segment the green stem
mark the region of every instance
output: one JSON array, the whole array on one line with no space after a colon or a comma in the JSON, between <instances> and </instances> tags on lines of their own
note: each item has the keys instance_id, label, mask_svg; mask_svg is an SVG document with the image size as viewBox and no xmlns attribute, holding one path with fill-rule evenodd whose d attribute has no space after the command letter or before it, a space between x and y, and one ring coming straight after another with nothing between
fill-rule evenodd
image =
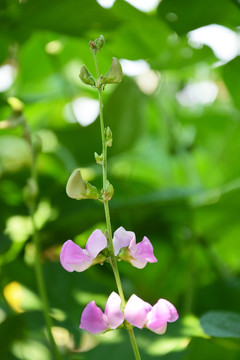
<instances>
[{"instance_id":1,"label":"green stem","mask_svg":"<svg viewBox=\"0 0 240 360\"><path fill-rule=\"evenodd\" d=\"M29 208L33 231L32 239L35 246L36 251L35 258L35 269L38 288L39 292L42 302L42 309L45 320L46 328L51 345L54 353L57 360L61 360L62 359L57 348L51 329L52 325L52 321L49 314L49 307L45 284L43 276L41 263L40 256L40 251L38 234L34 218L34 208L35 207L31 206Z\"/></svg>"},{"instance_id":2,"label":"green stem","mask_svg":"<svg viewBox=\"0 0 240 360\"><path fill-rule=\"evenodd\" d=\"M104 207L108 237L109 248L110 256L110 261L113 271L118 291L122 304L124 310L126 303L122 286L116 258L114 252L110 214L108 200L104 200ZM107 146L105 136L105 132L103 116L102 88L99 84L98 90L99 96L100 120L101 133L102 145L102 150L103 158L102 162L103 176L103 190L105 190L107 183ZM125 320L125 324L130 338L131 343L136 360L141 360L141 358L138 347L135 337L132 325ZM95 52L93 53L97 76L99 77L99 73L97 60Z\"/></svg>"},{"instance_id":3,"label":"green stem","mask_svg":"<svg viewBox=\"0 0 240 360\"><path fill-rule=\"evenodd\" d=\"M59 352L56 344L51 330L52 324L52 320L49 314L49 306L45 283L41 264L40 253L40 247L38 233L34 217L36 208L36 196L32 196L34 197L28 203L29 210L32 226L32 240L35 246L36 251L35 252L35 263L34 261L36 277L39 292L42 302L42 309L45 320L46 327L48 335L52 348L56 360L61 360L62 358ZM25 119L24 118L23 124L24 136L29 146L31 155L31 177L35 183L38 188L37 180L36 163L36 156L34 152L31 136L30 132Z\"/></svg>"},{"instance_id":4,"label":"green stem","mask_svg":"<svg viewBox=\"0 0 240 360\"><path fill-rule=\"evenodd\" d=\"M141 360L141 358L137 344L135 337L134 330L133 332L133 327L131 326L128 330L128 332L130 339L134 354L135 355L135 359L140 360Z\"/></svg>"}]
</instances>

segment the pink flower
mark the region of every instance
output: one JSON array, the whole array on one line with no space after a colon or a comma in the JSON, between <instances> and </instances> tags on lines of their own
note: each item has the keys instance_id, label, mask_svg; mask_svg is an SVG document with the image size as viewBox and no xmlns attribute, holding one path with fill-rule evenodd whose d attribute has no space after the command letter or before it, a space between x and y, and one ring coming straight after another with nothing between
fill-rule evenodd
<instances>
[{"instance_id":1,"label":"pink flower","mask_svg":"<svg viewBox=\"0 0 240 360\"><path fill-rule=\"evenodd\" d=\"M153 247L151 243L148 238L144 236L143 240L140 243L136 244L136 237L134 233L130 231L126 231L122 226L115 231L113 239L113 243L115 256L119 253L120 249L125 247L129 247L128 248L123 256L119 256L120 259L128 260L133 266L139 268L139 269L144 268L147 262L153 263L158 261L157 260L153 253Z\"/></svg>"},{"instance_id":2,"label":"pink flower","mask_svg":"<svg viewBox=\"0 0 240 360\"><path fill-rule=\"evenodd\" d=\"M80 325L80 329L84 329L89 332L93 334L98 334L107 330L111 329L115 329L121 325L125 319L120 307L121 305L121 300L119 295L114 292L112 292L107 301L104 314L98 306L96 306L95 301L90 302L85 308L82 313Z\"/></svg>"},{"instance_id":3,"label":"pink flower","mask_svg":"<svg viewBox=\"0 0 240 360\"><path fill-rule=\"evenodd\" d=\"M145 327L154 332L158 334L163 334L166 330L167 326L167 322L173 322L177 320L179 316L175 307L168 301L164 299L159 299L157 303L153 306L152 306L135 295L132 295L128 301L125 308L124 314L127 321L134 326L141 328Z\"/></svg>"},{"instance_id":4,"label":"pink flower","mask_svg":"<svg viewBox=\"0 0 240 360\"><path fill-rule=\"evenodd\" d=\"M60 254L60 262L64 269L70 272L76 271L81 272L85 270L93 264L95 259L101 250L102 251L107 245L107 240L105 236L101 231L101 230L96 229L90 236L86 244L86 248L83 249L71 240L66 241L63 245Z\"/></svg>"}]
</instances>

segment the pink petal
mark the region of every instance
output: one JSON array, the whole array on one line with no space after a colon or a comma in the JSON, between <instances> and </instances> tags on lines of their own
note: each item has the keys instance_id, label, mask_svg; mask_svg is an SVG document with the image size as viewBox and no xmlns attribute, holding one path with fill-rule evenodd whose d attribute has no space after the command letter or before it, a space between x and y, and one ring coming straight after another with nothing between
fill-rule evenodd
<instances>
[{"instance_id":1,"label":"pink petal","mask_svg":"<svg viewBox=\"0 0 240 360\"><path fill-rule=\"evenodd\" d=\"M113 292L112 292L107 301L105 309L105 314L107 317L109 328L114 329L115 329L122 324L124 320L124 316L121 310L121 299L119 295L117 293Z\"/></svg>"},{"instance_id":2,"label":"pink petal","mask_svg":"<svg viewBox=\"0 0 240 360\"><path fill-rule=\"evenodd\" d=\"M170 319L169 317L168 322L175 322L179 317L178 313L175 307L172 303L167 300L163 299L160 299L159 302L165 303L165 304L168 308L170 312Z\"/></svg>"},{"instance_id":3,"label":"pink petal","mask_svg":"<svg viewBox=\"0 0 240 360\"><path fill-rule=\"evenodd\" d=\"M115 256L118 254L121 248L129 246L130 242L134 239L135 239L135 235L134 232L128 231L126 231L123 227L119 227L114 233L113 241L114 251Z\"/></svg>"},{"instance_id":4,"label":"pink petal","mask_svg":"<svg viewBox=\"0 0 240 360\"><path fill-rule=\"evenodd\" d=\"M154 255L153 252L153 247L151 243L147 237L144 237L142 241L139 243L137 245L135 241L131 241L129 248L131 256L132 256L133 260L131 260L132 265L138 268L144 268L147 263L148 262L153 263L158 261Z\"/></svg>"},{"instance_id":5,"label":"pink petal","mask_svg":"<svg viewBox=\"0 0 240 360\"><path fill-rule=\"evenodd\" d=\"M60 260L61 264L66 271L72 272L75 270L80 272L81 271L85 270L87 268L91 265L92 261L82 248L76 244L71 240L67 240L63 245L60 254Z\"/></svg>"},{"instance_id":6,"label":"pink petal","mask_svg":"<svg viewBox=\"0 0 240 360\"><path fill-rule=\"evenodd\" d=\"M108 326L104 319L104 315L102 311L99 307L96 306L95 301L92 301L87 305L83 311L81 318L80 326L80 329L84 329L89 332L93 334L97 334L102 332L108 329Z\"/></svg>"},{"instance_id":7,"label":"pink petal","mask_svg":"<svg viewBox=\"0 0 240 360\"><path fill-rule=\"evenodd\" d=\"M167 329L167 323L164 323L166 324L161 327L154 329L149 328L149 330L153 331L155 333L160 335L165 333Z\"/></svg>"},{"instance_id":8,"label":"pink petal","mask_svg":"<svg viewBox=\"0 0 240 360\"><path fill-rule=\"evenodd\" d=\"M135 295L132 295L128 301L125 308L124 314L127 321L134 326L138 327L139 328L143 328L147 320L147 315L152 308L152 307L149 303L145 302L140 298Z\"/></svg>"},{"instance_id":9,"label":"pink petal","mask_svg":"<svg viewBox=\"0 0 240 360\"><path fill-rule=\"evenodd\" d=\"M152 308L152 310L148 313L147 320L147 328L159 334L161 334L165 332L167 326L167 322L169 321L173 321L177 320L178 316L177 312L175 308L171 303L166 300L162 299L160 299Z\"/></svg>"},{"instance_id":10,"label":"pink petal","mask_svg":"<svg viewBox=\"0 0 240 360\"><path fill-rule=\"evenodd\" d=\"M90 236L86 244L86 249L88 252L89 256L94 260L99 253L101 251L107 246L107 240L104 234L98 229L96 229Z\"/></svg>"}]
</instances>

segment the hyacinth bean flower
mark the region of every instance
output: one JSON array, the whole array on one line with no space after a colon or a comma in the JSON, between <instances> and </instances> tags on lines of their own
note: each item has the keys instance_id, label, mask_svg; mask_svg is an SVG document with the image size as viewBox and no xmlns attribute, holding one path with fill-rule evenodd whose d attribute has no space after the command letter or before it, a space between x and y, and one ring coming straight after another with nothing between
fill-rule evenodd
<instances>
[{"instance_id":1,"label":"hyacinth bean flower","mask_svg":"<svg viewBox=\"0 0 240 360\"><path fill-rule=\"evenodd\" d=\"M145 235L143 239L140 243L136 243L136 238L135 233L130 231L126 231L122 226L115 231L113 239L113 243L115 256L117 256L119 252L122 248L129 247L125 250L123 255L118 257L128 261L133 265L133 266L140 269L144 268L147 262L153 263L158 261L157 260L153 253L153 247L151 243Z\"/></svg>"},{"instance_id":2,"label":"hyacinth bean flower","mask_svg":"<svg viewBox=\"0 0 240 360\"><path fill-rule=\"evenodd\" d=\"M124 314L127 321L134 326L141 328L145 327L154 332L158 334L162 334L165 333L167 326L167 322L173 322L177 320L179 316L175 307L168 301L164 299L159 299L157 303L153 307L148 303L144 301L136 295L132 295L128 301L125 308Z\"/></svg>"},{"instance_id":3,"label":"hyacinth bean flower","mask_svg":"<svg viewBox=\"0 0 240 360\"><path fill-rule=\"evenodd\" d=\"M84 309L81 317L80 325L80 329L84 329L90 333L94 334L98 334L107 331L105 330L115 329L121 325L125 319L120 307L121 305L121 300L119 295L114 292L112 292L107 301L104 313L102 311L97 305L96 307L95 301L91 301Z\"/></svg>"},{"instance_id":4,"label":"hyacinth bean flower","mask_svg":"<svg viewBox=\"0 0 240 360\"><path fill-rule=\"evenodd\" d=\"M83 249L71 240L66 241L63 245L60 254L60 262L64 269L70 272L76 271L81 272L85 270L95 263L94 261L99 253L107 246L107 240L104 234L97 228L90 236L86 244L85 249Z\"/></svg>"}]
</instances>

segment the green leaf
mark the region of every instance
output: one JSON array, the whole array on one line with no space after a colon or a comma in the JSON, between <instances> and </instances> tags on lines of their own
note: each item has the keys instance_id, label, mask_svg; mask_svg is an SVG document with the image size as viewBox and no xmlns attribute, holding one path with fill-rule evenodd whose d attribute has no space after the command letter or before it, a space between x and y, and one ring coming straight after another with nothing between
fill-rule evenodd
<instances>
[{"instance_id":1,"label":"green leaf","mask_svg":"<svg viewBox=\"0 0 240 360\"><path fill-rule=\"evenodd\" d=\"M239 76L240 66L240 56L239 56L234 59L228 63L222 68L223 78L228 89L233 100L234 105L239 109L240 109L240 101L239 103L240 96L240 92L239 81L237 80Z\"/></svg>"},{"instance_id":2,"label":"green leaf","mask_svg":"<svg viewBox=\"0 0 240 360\"><path fill-rule=\"evenodd\" d=\"M175 31L180 34L184 34L190 31L203 26L211 24L217 24L234 27L239 25L239 16L240 14L239 9L232 1L226 0L211 0L211 7L208 0L204 0L196 2L191 0L166 0L161 2L158 8L158 12L161 17L164 18Z\"/></svg>"},{"instance_id":3,"label":"green leaf","mask_svg":"<svg viewBox=\"0 0 240 360\"><path fill-rule=\"evenodd\" d=\"M108 100L104 108L104 117L105 125L111 128L113 135L113 145L109 154L110 156L128 149L132 147L142 131L143 118L144 114L144 107L146 98L131 79L125 78L115 90Z\"/></svg>"},{"instance_id":4,"label":"green leaf","mask_svg":"<svg viewBox=\"0 0 240 360\"><path fill-rule=\"evenodd\" d=\"M205 333L213 337L230 338L240 338L240 314L232 312L222 311L212 311L203 315L200 320L201 325Z\"/></svg>"},{"instance_id":5,"label":"green leaf","mask_svg":"<svg viewBox=\"0 0 240 360\"><path fill-rule=\"evenodd\" d=\"M111 12L104 9L94 0L83 0L79 1L71 0L67 1L61 0L53 0L50 2L47 0L41 0L36 3L36 2L29 1L23 4L22 11L21 21L23 24L27 21L29 27L54 31L65 33L71 35L78 36L83 33L89 28L99 31L99 34L108 29L113 29L118 25L118 20Z\"/></svg>"}]
</instances>

